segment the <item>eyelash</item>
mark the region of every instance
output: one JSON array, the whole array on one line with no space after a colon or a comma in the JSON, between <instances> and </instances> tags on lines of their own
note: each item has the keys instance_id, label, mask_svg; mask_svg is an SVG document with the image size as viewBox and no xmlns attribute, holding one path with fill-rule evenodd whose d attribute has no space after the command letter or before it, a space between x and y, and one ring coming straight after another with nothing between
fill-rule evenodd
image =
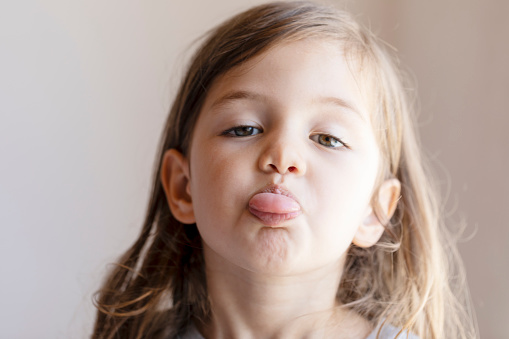
<instances>
[{"instance_id":1,"label":"eyelash","mask_svg":"<svg viewBox=\"0 0 509 339\"><path fill-rule=\"evenodd\" d=\"M253 126L247 125L238 125L240 126L235 126L224 131L219 135L223 136L236 138L241 137L239 138L253 136L264 132L262 129ZM343 147L350 148L348 145L339 138L328 134L315 134L309 138L314 141L327 148L338 149ZM319 141L321 137L329 138L330 139L334 139L330 142L337 142L342 145L336 147L324 145ZM236 133L244 129L257 130L257 133L245 135L240 135Z\"/></svg>"},{"instance_id":2,"label":"eyelash","mask_svg":"<svg viewBox=\"0 0 509 339\"><path fill-rule=\"evenodd\" d=\"M310 139L316 142L325 147L333 149L339 149L344 147L349 149L350 147L344 142L341 139L331 135L327 134L315 134L310 137ZM330 139L334 139L330 142L334 143L335 142L339 142L337 143L341 144L336 147L332 146L328 146L321 143L319 141L322 137ZM314 139L316 138L317 140Z\"/></svg>"},{"instance_id":3,"label":"eyelash","mask_svg":"<svg viewBox=\"0 0 509 339\"><path fill-rule=\"evenodd\" d=\"M247 125L239 125L226 130L221 133L220 135L230 137L244 137L253 136L261 133L264 131L261 129L253 126ZM260 131L254 134L244 135L239 135L235 133L241 130L242 129L255 129Z\"/></svg>"}]
</instances>

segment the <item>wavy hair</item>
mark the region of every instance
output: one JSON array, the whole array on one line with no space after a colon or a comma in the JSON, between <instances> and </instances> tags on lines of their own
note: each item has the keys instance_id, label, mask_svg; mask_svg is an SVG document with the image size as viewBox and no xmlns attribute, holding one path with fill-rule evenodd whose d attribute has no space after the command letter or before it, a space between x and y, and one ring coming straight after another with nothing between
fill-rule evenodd
<instances>
[{"instance_id":1,"label":"wavy hair","mask_svg":"<svg viewBox=\"0 0 509 339\"><path fill-rule=\"evenodd\" d=\"M414 127L414 113L395 59L375 36L360 25L346 12L309 2L274 2L255 7L237 15L208 33L193 57L173 103L161 141L147 214L139 237L119 260L96 295L95 304L98 310L92 338L175 338L182 334L193 320L206 321L210 314L201 241L196 225L183 225L171 214L160 180L160 168L165 151L174 148L186 155L198 115L212 82L224 73L279 44L305 39L328 39L343 48L369 108L382 155L378 183L388 178L397 178L401 183L401 197L392 220L383 220L387 229L378 243L370 248L350 247L337 296L339 302L362 316L375 326L383 321L412 332L423 338L471 338L476 336L476 330L468 302L468 295L460 262L451 237L442 222L436 191L429 181L429 174L425 169ZM372 200L375 211L379 211L377 200Z\"/></svg>"}]
</instances>

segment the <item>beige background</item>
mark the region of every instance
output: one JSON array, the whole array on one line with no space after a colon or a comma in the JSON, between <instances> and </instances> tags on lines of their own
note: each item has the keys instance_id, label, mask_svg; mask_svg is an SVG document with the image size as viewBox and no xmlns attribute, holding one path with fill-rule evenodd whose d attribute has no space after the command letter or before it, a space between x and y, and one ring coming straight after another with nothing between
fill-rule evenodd
<instances>
[{"instance_id":1,"label":"beige background","mask_svg":"<svg viewBox=\"0 0 509 339\"><path fill-rule=\"evenodd\" d=\"M1 267L0 296L3 306L0 312L0 338L85 338L90 334L94 313L90 301L107 267L136 236L143 218L156 146L173 92L187 58L190 42L214 24L258 1L84 0L19 0L0 2L0 222L2 233L0 240ZM472 239L461 244L460 249L465 261L482 338L507 338L509 331L509 270L509 227L504 214L509 205L508 109L509 71L508 61L509 1L448 0L444 1L351 0L345 4L399 51L402 62L417 78L421 109L420 124L424 149L433 162L447 200L446 209L452 222L465 220Z\"/></svg>"}]
</instances>

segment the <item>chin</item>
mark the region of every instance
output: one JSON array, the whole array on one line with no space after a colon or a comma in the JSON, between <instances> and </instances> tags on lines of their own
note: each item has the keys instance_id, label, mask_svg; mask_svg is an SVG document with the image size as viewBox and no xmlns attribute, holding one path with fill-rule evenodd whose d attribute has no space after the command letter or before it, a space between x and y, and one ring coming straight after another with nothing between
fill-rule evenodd
<instances>
[{"instance_id":1,"label":"chin","mask_svg":"<svg viewBox=\"0 0 509 339\"><path fill-rule=\"evenodd\" d=\"M284 275L293 271L298 263L297 253L295 244L293 244L287 230L280 228L272 228L268 227L261 230L257 236L258 238L255 245L252 266L253 264L252 271L258 272L263 274L267 274L279 276Z\"/></svg>"}]
</instances>

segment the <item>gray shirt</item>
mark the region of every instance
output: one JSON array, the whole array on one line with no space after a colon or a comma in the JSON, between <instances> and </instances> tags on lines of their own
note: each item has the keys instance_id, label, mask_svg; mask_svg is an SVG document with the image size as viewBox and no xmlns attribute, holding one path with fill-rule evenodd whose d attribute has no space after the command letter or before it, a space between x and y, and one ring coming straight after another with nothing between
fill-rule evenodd
<instances>
[{"instance_id":1,"label":"gray shirt","mask_svg":"<svg viewBox=\"0 0 509 339\"><path fill-rule=\"evenodd\" d=\"M420 339L415 335L406 331L402 332L399 336L396 337L400 330L397 328L390 325L384 325L380 333L379 339ZM198 331L194 326L190 326L188 330L180 339L205 339ZM380 325L366 338L367 339L376 339L376 338Z\"/></svg>"}]
</instances>

